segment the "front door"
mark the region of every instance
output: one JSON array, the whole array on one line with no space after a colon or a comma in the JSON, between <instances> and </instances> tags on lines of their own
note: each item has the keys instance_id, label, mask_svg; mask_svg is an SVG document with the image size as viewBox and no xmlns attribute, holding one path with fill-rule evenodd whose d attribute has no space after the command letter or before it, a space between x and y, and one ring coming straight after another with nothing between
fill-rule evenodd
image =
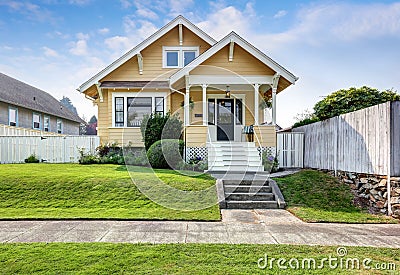
<instances>
[{"instance_id":1,"label":"front door","mask_svg":"<svg viewBox=\"0 0 400 275\"><path fill-rule=\"evenodd\" d=\"M217 99L217 140L220 141L233 141L234 139L234 100L232 99Z\"/></svg>"}]
</instances>

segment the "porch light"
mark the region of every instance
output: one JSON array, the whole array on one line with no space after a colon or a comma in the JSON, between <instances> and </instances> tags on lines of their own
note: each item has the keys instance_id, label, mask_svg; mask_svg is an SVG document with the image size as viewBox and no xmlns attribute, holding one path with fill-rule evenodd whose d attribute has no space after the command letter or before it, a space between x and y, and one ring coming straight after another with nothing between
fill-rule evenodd
<instances>
[{"instance_id":1,"label":"porch light","mask_svg":"<svg viewBox=\"0 0 400 275\"><path fill-rule=\"evenodd\" d=\"M231 93L229 89L229 85L225 86L227 87L226 92L226 98L230 98Z\"/></svg>"}]
</instances>

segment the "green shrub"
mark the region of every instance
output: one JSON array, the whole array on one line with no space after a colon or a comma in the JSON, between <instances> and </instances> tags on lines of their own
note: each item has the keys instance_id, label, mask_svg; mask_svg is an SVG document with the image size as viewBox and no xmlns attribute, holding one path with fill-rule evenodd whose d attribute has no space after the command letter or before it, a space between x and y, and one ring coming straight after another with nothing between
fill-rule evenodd
<instances>
[{"instance_id":1,"label":"green shrub","mask_svg":"<svg viewBox=\"0 0 400 275\"><path fill-rule=\"evenodd\" d=\"M279 169L279 162L277 156L275 156L271 154L266 151L263 151L262 154L262 163L264 167L264 170L271 173L277 172Z\"/></svg>"},{"instance_id":2,"label":"green shrub","mask_svg":"<svg viewBox=\"0 0 400 275\"><path fill-rule=\"evenodd\" d=\"M27 163L38 163L40 162L38 158L37 158L35 154L30 155L29 157L24 160L26 164Z\"/></svg>"},{"instance_id":3,"label":"green shrub","mask_svg":"<svg viewBox=\"0 0 400 275\"><path fill-rule=\"evenodd\" d=\"M141 124L141 132L145 146L146 151L149 150L150 146L157 141L164 139L179 139L181 135L183 128L183 123L179 120L178 115L172 115L168 112L165 116L161 114L153 113L153 114L145 116Z\"/></svg>"},{"instance_id":4,"label":"green shrub","mask_svg":"<svg viewBox=\"0 0 400 275\"><path fill-rule=\"evenodd\" d=\"M165 139L157 141L152 145L147 152L147 156L150 165L154 168L176 168L179 162L183 161L182 160L184 146L184 142L182 140L172 139Z\"/></svg>"},{"instance_id":5,"label":"green shrub","mask_svg":"<svg viewBox=\"0 0 400 275\"><path fill-rule=\"evenodd\" d=\"M124 155L125 159L125 163L126 165L143 166L148 166L149 164L146 153L145 149L134 152L129 152L125 151Z\"/></svg>"},{"instance_id":6,"label":"green shrub","mask_svg":"<svg viewBox=\"0 0 400 275\"><path fill-rule=\"evenodd\" d=\"M194 157L187 162L181 161L178 165L178 169L181 170L186 170L202 172L208 169L208 163L207 158L202 159L201 157Z\"/></svg>"}]
</instances>

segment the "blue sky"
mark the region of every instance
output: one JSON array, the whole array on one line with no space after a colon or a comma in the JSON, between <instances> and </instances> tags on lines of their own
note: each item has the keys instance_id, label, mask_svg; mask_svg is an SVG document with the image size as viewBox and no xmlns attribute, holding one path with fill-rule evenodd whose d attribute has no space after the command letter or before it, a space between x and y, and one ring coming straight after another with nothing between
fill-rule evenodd
<instances>
[{"instance_id":1,"label":"blue sky","mask_svg":"<svg viewBox=\"0 0 400 275\"><path fill-rule=\"evenodd\" d=\"M97 112L92 104L75 90L79 85L176 16L182 14L217 40L233 30L299 77L298 82L278 96L278 123L284 127L292 125L296 114L310 108L324 96L338 89L366 85L382 89L400 90L400 2L390 1L271 1L239 0L235 1L165 0L63 0L14 1L0 0L0 71L46 91L59 99L64 95L70 97L80 114L88 118Z\"/></svg>"}]
</instances>

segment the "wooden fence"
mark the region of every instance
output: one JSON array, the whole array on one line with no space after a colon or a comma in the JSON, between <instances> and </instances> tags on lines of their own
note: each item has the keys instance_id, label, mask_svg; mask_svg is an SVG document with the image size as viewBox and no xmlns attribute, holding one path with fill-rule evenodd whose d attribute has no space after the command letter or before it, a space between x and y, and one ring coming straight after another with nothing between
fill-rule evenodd
<instances>
[{"instance_id":1,"label":"wooden fence","mask_svg":"<svg viewBox=\"0 0 400 275\"><path fill-rule=\"evenodd\" d=\"M285 133L277 133L277 151L279 163L279 166L285 168L303 168L304 138L304 134L299 132L293 133L289 133L283 132Z\"/></svg>"},{"instance_id":2,"label":"wooden fence","mask_svg":"<svg viewBox=\"0 0 400 275\"><path fill-rule=\"evenodd\" d=\"M304 167L355 172L360 173L385 175L400 176L400 101L389 102L374 106L319 122L293 129L292 132L300 132L304 133Z\"/></svg>"},{"instance_id":3,"label":"wooden fence","mask_svg":"<svg viewBox=\"0 0 400 275\"><path fill-rule=\"evenodd\" d=\"M64 135L52 132L47 132L39 130L30 129L12 126L4 125L5 124L0 124L0 136L40 136L44 135L49 136L64 136Z\"/></svg>"},{"instance_id":4,"label":"wooden fence","mask_svg":"<svg viewBox=\"0 0 400 275\"><path fill-rule=\"evenodd\" d=\"M28 156L35 154L39 160L51 163L73 163L78 161L80 155L78 150L82 149L86 152L94 153L96 148L100 145L100 141L98 136L0 136L0 164L9 163L23 163Z\"/></svg>"}]
</instances>

